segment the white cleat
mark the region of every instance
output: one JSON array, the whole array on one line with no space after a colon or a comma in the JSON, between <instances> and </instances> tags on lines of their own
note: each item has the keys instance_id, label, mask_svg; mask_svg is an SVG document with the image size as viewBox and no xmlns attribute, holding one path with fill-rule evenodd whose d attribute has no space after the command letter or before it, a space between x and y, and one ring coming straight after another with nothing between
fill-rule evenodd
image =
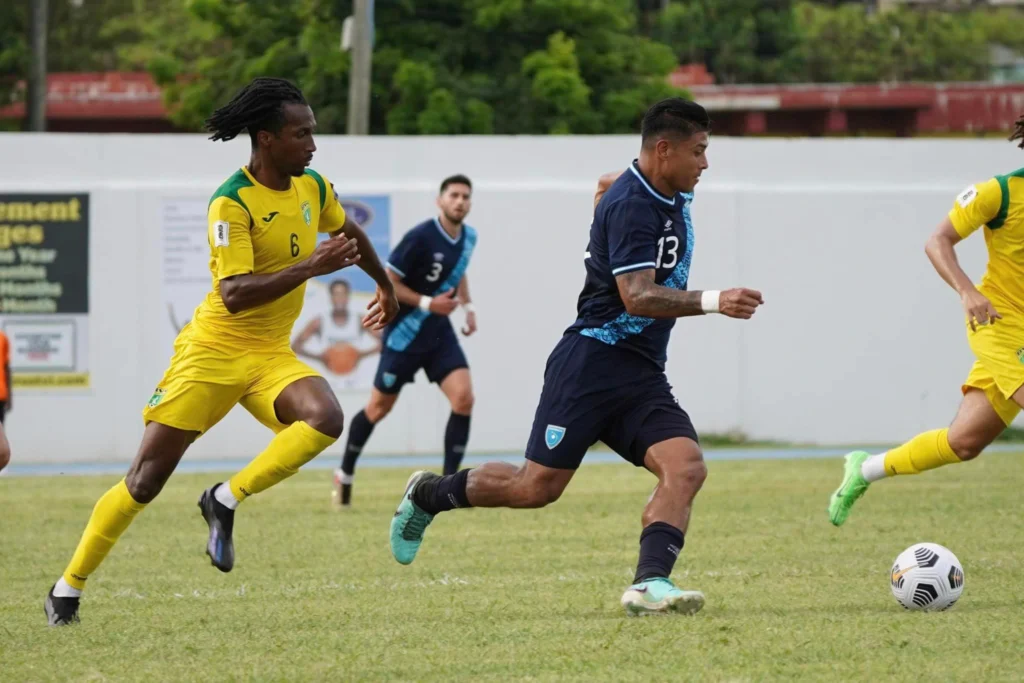
<instances>
[{"instance_id":1,"label":"white cleat","mask_svg":"<svg viewBox=\"0 0 1024 683\"><path fill-rule=\"evenodd\" d=\"M695 614L703 608L705 601L704 593L697 591L686 591L679 589L667 578L652 578L630 586L623 595L621 603L629 616L640 616L654 614L674 613L689 615Z\"/></svg>"}]
</instances>

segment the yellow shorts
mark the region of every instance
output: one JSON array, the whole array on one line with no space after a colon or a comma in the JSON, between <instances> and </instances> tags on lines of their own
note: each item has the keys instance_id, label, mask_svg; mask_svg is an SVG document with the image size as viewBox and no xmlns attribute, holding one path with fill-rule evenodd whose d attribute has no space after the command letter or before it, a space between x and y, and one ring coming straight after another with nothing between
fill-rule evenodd
<instances>
[{"instance_id":1,"label":"yellow shorts","mask_svg":"<svg viewBox=\"0 0 1024 683\"><path fill-rule=\"evenodd\" d=\"M218 422L238 403L263 424L278 433L286 427L277 418L273 402L288 385L304 377L319 376L317 372L299 360L288 346L270 350L243 349L239 345L194 338L190 326L186 325L175 342L174 353L169 367L143 412L145 423L155 422L186 431L206 432Z\"/></svg>"},{"instance_id":2,"label":"yellow shorts","mask_svg":"<svg viewBox=\"0 0 1024 683\"><path fill-rule=\"evenodd\" d=\"M1004 316L993 324L979 325L974 332L967 326L968 342L977 359L962 387L964 394L970 387L983 391L1005 424L1009 425L1020 412L1020 407L1011 398L1024 384L1024 317L996 304L996 308Z\"/></svg>"}]
</instances>

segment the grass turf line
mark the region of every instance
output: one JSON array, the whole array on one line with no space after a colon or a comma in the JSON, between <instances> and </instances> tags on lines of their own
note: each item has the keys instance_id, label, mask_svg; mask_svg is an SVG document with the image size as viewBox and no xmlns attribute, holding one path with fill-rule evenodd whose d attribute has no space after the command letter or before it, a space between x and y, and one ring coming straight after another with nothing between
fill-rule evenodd
<instances>
[{"instance_id":1,"label":"grass turf line","mask_svg":"<svg viewBox=\"0 0 1024 683\"><path fill-rule=\"evenodd\" d=\"M709 604L699 616L626 619L617 603L635 565L641 512L654 478L625 464L584 466L558 504L541 511L459 510L436 519L413 566L395 564L387 548L387 527L408 472L365 468L357 476L353 510L339 513L329 508L329 476L323 472L303 473L241 506L236 526L236 570L224 576L202 555L207 532L194 501L216 475L176 476L123 537L91 582L82 604L83 623L71 629L47 629L42 610L43 596L69 558L94 502L118 477L0 478L0 679L14 681L82 680L219 681L385 680L834 680L838 675L848 680L1015 680L1024 666L1022 605L1019 490L1024 486L1024 459L1002 454L918 476L873 485L841 530L829 526L824 506L841 473L840 460L712 462L674 578L681 587L704 590ZM898 552L920 540L949 546L965 564L966 590L960 602L946 614L907 613L890 596L886 574Z\"/></svg>"}]
</instances>

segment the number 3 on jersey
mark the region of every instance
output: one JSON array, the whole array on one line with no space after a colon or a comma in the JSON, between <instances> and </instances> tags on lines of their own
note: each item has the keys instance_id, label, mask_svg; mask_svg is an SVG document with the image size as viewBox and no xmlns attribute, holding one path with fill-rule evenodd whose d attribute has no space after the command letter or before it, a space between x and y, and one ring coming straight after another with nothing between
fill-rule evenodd
<instances>
[{"instance_id":1,"label":"number 3 on jersey","mask_svg":"<svg viewBox=\"0 0 1024 683\"><path fill-rule=\"evenodd\" d=\"M658 242L657 268L673 268L676 264L678 260L678 256L679 238L673 235L661 237Z\"/></svg>"},{"instance_id":2,"label":"number 3 on jersey","mask_svg":"<svg viewBox=\"0 0 1024 683\"><path fill-rule=\"evenodd\" d=\"M433 262L431 272L427 275L425 279L429 282L435 282L439 279L441 272L443 268L442 264L438 262Z\"/></svg>"}]
</instances>

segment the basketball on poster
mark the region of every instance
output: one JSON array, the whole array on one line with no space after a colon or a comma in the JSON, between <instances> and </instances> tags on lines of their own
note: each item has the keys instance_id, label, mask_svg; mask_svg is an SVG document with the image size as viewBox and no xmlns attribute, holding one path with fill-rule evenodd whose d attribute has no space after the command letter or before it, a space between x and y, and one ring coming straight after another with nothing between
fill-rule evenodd
<instances>
[{"instance_id":1,"label":"basketball on poster","mask_svg":"<svg viewBox=\"0 0 1024 683\"><path fill-rule=\"evenodd\" d=\"M381 345L380 334L362 328L362 317L375 292L375 282L360 269L353 267L311 280L307 283L304 307L293 329L292 347L300 358L324 376L336 391L366 391L371 388ZM161 208L161 221L163 229L163 292L168 311L165 344L170 355L174 338L209 291L210 281L206 213L208 197L166 197ZM348 215L363 227L381 259L386 260L390 247L390 203L388 195L376 196L338 197ZM319 240L327 239L327 234L320 234Z\"/></svg>"}]
</instances>

